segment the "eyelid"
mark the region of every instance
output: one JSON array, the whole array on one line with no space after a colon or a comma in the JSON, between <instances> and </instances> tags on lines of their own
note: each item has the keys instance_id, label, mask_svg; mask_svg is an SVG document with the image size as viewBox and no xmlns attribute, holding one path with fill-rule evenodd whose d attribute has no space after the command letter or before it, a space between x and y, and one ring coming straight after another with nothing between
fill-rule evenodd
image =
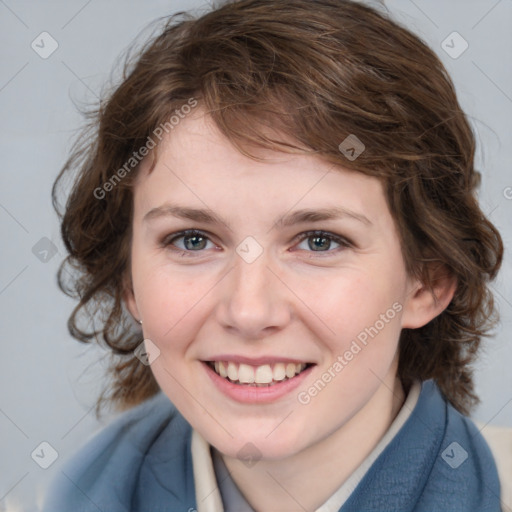
<instances>
[{"instance_id":1,"label":"eyelid","mask_svg":"<svg viewBox=\"0 0 512 512\"><path fill-rule=\"evenodd\" d=\"M309 230L298 234L288 243L293 243L297 244L313 236L323 236L331 240L341 246L333 250L321 251L304 251L320 256L329 256L337 253L347 248L354 247L354 244L346 237L328 231L316 229L317 230ZM191 228L187 229L167 235L160 242L160 247L165 248L172 246L174 241L184 237L197 235L202 237L214 244L213 236L206 231ZM196 252L198 255L205 250L196 251L188 250L184 250L175 246L171 250L176 252L183 256L194 256Z\"/></svg>"},{"instance_id":2,"label":"eyelid","mask_svg":"<svg viewBox=\"0 0 512 512\"><path fill-rule=\"evenodd\" d=\"M177 239L181 238L185 236L192 236L197 235L202 236L211 240L212 235L205 231L199 229L189 228L191 229L186 229L176 232L165 235L162 239L160 243L163 245L167 245Z\"/></svg>"},{"instance_id":3,"label":"eyelid","mask_svg":"<svg viewBox=\"0 0 512 512\"><path fill-rule=\"evenodd\" d=\"M218 245L213 241L214 236L207 232L202 230L198 229L191 228L169 234L163 237L159 243L159 247L166 248L172 246L175 241L184 237L191 236L199 236L216 245ZM201 251L185 251L175 246L175 250L179 252L191 253L198 252L203 252Z\"/></svg>"},{"instance_id":4,"label":"eyelid","mask_svg":"<svg viewBox=\"0 0 512 512\"><path fill-rule=\"evenodd\" d=\"M331 255L338 252L343 249L351 247L354 247L354 245L349 239L345 237L328 231L322 230L308 230L310 231L303 232L297 235L292 241L293 242L297 241L297 243L301 242L313 236L323 236L339 244L341 246L338 248L333 250L321 251L305 251L315 254L322 254Z\"/></svg>"}]
</instances>

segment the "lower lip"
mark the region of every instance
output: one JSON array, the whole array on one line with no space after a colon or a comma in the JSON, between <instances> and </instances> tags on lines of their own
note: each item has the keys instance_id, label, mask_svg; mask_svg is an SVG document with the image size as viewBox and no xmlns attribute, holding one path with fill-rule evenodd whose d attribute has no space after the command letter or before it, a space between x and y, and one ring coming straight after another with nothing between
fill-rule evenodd
<instances>
[{"instance_id":1,"label":"lower lip","mask_svg":"<svg viewBox=\"0 0 512 512\"><path fill-rule=\"evenodd\" d=\"M248 385L242 385L233 383L227 379L220 376L206 363L202 362L208 375L220 391L233 400L244 403L271 403L290 393L300 385L309 374L313 367L311 366L304 370L299 374L294 377L269 386L264 386L260 387Z\"/></svg>"}]
</instances>

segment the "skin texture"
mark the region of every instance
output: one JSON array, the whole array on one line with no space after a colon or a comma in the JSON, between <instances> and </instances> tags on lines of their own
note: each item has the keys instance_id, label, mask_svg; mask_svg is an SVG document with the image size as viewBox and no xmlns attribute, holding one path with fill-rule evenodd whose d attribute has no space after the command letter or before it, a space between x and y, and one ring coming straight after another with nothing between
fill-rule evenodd
<instances>
[{"instance_id":1,"label":"skin texture","mask_svg":"<svg viewBox=\"0 0 512 512\"><path fill-rule=\"evenodd\" d=\"M143 162L134 190L131 279L125 299L132 316L143 321L144 337L159 347L160 355L150 366L160 386L194 428L220 453L240 490L256 510L315 510L337 489L379 441L403 404L404 391L396 375L398 338L402 327L421 327L441 312L450 302L456 284L447 279L438 281L437 299L406 273L399 239L379 180L333 166L316 157L259 151L268 161L258 162L241 155L218 131L200 109L183 120L161 144L155 168L148 174L149 162ZM253 358L268 356L315 363L301 386L270 404L241 403L227 397L213 384L202 362L222 353ZM306 392L347 351L359 334L379 320L395 304L395 314L361 350L306 405L298 401L299 392ZM321 209L338 207L366 216L368 223L348 216L319 222L310 221L286 227L276 225L275 220L298 209ZM165 203L210 210L225 221L214 225L170 216L143 221L145 213ZM171 242L173 233L192 228L203 231L208 238L201 250L187 250L182 237ZM349 240L346 246L330 241L322 251L312 250L314 236L300 235L310 230L322 230ZM264 250L251 264L243 260L235 249L250 235ZM259 461L249 468L236 454L249 443Z\"/></svg>"}]
</instances>

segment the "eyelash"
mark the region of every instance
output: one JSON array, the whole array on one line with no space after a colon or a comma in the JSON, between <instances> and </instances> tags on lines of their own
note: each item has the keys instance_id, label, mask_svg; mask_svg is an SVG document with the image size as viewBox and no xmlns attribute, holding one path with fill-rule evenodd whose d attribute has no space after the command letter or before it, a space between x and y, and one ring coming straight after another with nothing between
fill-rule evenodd
<instances>
[{"instance_id":1,"label":"eyelash","mask_svg":"<svg viewBox=\"0 0 512 512\"><path fill-rule=\"evenodd\" d=\"M306 251L312 253L319 253L320 257L326 257L322 254L329 256L346 248L353 247L353 243L345 238L330 232L319 230L310 230L296 236L293 241L299 243L313 236L327 238L327 239L340 245L341 246L333 250L321 251ZM202 231L193 229L189 229L167 236L161 241L160 246L164 248L171 246L173 243L182 238L187 237L199 236L206 239L211 242L208 234ZM172 250L182 257L195 257L194 253L201 253L205 249L196 251L178 249L177 247Z\"/></svg>"}]
</instances>

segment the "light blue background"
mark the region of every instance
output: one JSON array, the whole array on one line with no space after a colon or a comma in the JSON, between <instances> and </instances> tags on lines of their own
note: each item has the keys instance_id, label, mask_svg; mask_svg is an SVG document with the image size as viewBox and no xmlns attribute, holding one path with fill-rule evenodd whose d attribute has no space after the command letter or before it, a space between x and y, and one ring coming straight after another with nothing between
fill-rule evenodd
<instances>
[{"instance_id":1,"label":"light blue background","mask_svg":"<svg viewBox=\"0 0 512 512\"><path fill-rule=\"evenodd\" d=\"M0 293L2 352L0 365L0 510L20 510L15 504L37 498L41 488L71 452L98 427L93 410L107 353L96 348L82 345L70 338L65 325L74 303L57 289L55 274L65 251L59 235L59 226L50 202L50 188L68 153L72 136L82 123L72 100L91 103L106 83L116 59L139 32L156 18L184 9L207 6L201 2L167 1L76 0L32 1L0 0L0 139L2 147L0 201L1 244ZM508 0L393 0L386 3L395 17L423 38L437 51L454 79L462 106L471 118L479 143L477 164L483 174L482 207L502 233L508 249L512 246L512 174L512 2ZM507 252L502 272L494 287L502 318L496 336L488 340L477 369L477 390L483 400L474 417L483 423L512 426L512 347L509 330L512 325L512 260ZM44 440L58 451L58 460L46 471L37 466L29 455ZM32 50L31 42L43 31L49 32L60 47L46 60ZM461 56L453 60L441 47L441 42L455 30L470 44ZM58 253L44 264L31 253L33 246L45 236L58 247Z\"/></svg>"}]
</instances>

